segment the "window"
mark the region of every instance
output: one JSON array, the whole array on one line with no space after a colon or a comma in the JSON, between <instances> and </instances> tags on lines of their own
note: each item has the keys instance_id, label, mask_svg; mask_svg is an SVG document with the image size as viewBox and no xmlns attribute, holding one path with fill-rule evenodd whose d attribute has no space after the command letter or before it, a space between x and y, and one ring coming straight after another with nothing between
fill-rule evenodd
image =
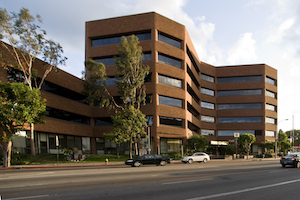
<instances>
[{"instance_id":1,"label":"window","mask_svg":"<svg viewBox=\"0 0 300 200\"><path fill-rule=\"evenodd\" d=\"M121 41L122 36L117 36L115 37L111 37L95 39L92 39L92 47L108 45L114 44L118 44L122 42ZM141 33L133 34L136 36L139 38L139 41L147 40L151 40L151 33L150 31L145 33ZM131 34L126 34L123 36L128 36L133 35Z\"/></svg>"},{"instance_id":2,"label":"window","mask_svg":"<svg viewBox=\"0 0 300 200\"><path fill-rule=\"evenodd\" d=\"M276 120L274 118L266 117L266 120L265 118L266 123L275 124Z\"/></svg>"},{"instance_id":3,"label":"window","mask_svg":"<svg viewBox=\"0 0 300 200\"><path fill-rule=\"evenodd\" d=\"M188 101L187 104L187 110L194 116L198 119L199 119L200 114Z\"/></svg>"},{"instance_id":4,"label":"window","mask_svg":"<svg viewBox=\"0 0 300 200\"><path fill-rule=\"evenodd\" d=\"M232 136L233 138L235 132L236 133L240 133L240 135L248 133L249 134L255 134L255 131L253 130L218 130L218 136Z\"/></svg>"},{"instance_id":5,"label":"window","mask_svg":"<svg viewBox=\"0 0 300 200\"><path fill-rule=\"evenodd\" d=\"M200 130L200 128L194 124L189 121L188 122L188 127L190 130L199 134Z\"/></svg>"},{"instance_id":6,"label":"window","mask_svg":"<svg viewBox=\"0 0 300 200\"><path fill-rule=\"evenodd\" d=\"M200 85L196 78L191 70L187 64L187 72L191 79L193 81L197 88L199 88Z\"/></svg>"},{"instance_id":7,"label":"window","mask_svg":"<svg viewBox=\"0 0 300 200\"><path fill-rule=\"evenodd\" d=\"M178 68L181 68L181 60L176 58L171 57L160 53L158 53L158 61Z\"/></svg>"},{"instance_id":8,"label":"window","mask_svg":"<svg viewBox=\"0 0 300 200\"><path fill-rule=\"evenodd\" d=\"M218 110L222 110L237 109L261 109L262 107L262 103L240 103L238 104L218 104L217 106Z\"/></svg>"},{"instance_id":9,"label":"window","mask_svg":"<svg viewBox=\"0 0 300 200\"><path fill-rule=\"evenodd\" d=\"M206 81L214 83L214 77L212 77L212 76L201 73L200 79L201 77L202 80L206 80Z\"/></svg>"},{"instance_id":10,"label":"window","mask_svg":"<svg viewBox=\"0 0 300 200\"><path fill-rule=\"evenodd\" d=\"M205 102L201 101L201 107L204 108L210 109L214 109L214 104L213 103Z\"/></svg>"},{"instance_id":11,"label":"window","mask_svg":"<svg viewBox=\"0 0 300 200\"><path fill-rule=\"evenodd\" d=\"M215 134L215 130L201 129L201 135L210 136L214 136Z\"/></svg>"},{"instance_id":12,"label":"window","mask_svg":"<svg viewBox=\"0 0 300 200\"><path fill-rule=\"evenodd\" d=\"M159 104L162 104L172 106L181 108L183 107L182 100L180 99L169 97L159 95Z\"/></svg>"},{"instance_id":13,"label":"window","mask_svg":"<svg viewBox=\"0 0 300 200\"><path fill-rule=\"evenodd\" d=\"M276 80L270 77L266 76L266 82L272 84L272 85L276 85Z\"/></svg>"},{"instance_id":14,"label":"window","mask_svg":"<svg viewBox=\"0 0 300 200\"><path fill-rule=\"evenodd\" d=\"M268 96L272 98L276 98L276 93L272 92L273 91L266 90L266 96Z\"/></svg>"},{"instance_id":15,"label":"window","mask_svg":"<svg viewBox=\"0 0 300 200\"><path fill-rule=\"evenodd\" d=\"M168 117L159 116L159 121L161 125L168 125L173 126L180 127L184 128L184 124L183 119Z\"/></svg>"},{"instance_id":16,"label":"window","mask_svg":"<svg viewBox=\"0 0 300 200\"><path fill-rule=\"evenodd\" d=\"M214 96L214 90L209 89L205 88L201 88L201 93L204 94L211 96Z\"/></svg>"},{"instance_id":17,"label":"window","mask_svg":"<svg viewBox=\"0 0 300 200\"><path fill-rule=\"evenodd\" d=\"M275 131L270 131L266 130L265 132L265 136L274 137L275 137Z\"/></svg>"},{"instance_id":18,"label":"window","mask_svg":"<svg viewBox=\"0 0 300 200\"><path fill-rule=\"evenodd\" d=\"M260 75L256 76L246 76L230 77L218 77L217 80L218 83L226 83L243 82L257 82L262 80L262 76Z\"/></svg>"},{"instance_id":19,"label":"window","mask_svg":"<svg viewBox=\"0 0 300 200\"><path fill-rule=\"evenodd\" d=\"M158 82L164 84L180 88L182 88L182 80L181 80L174 78L166 76L159 74L158 75Z\"/></svg>"},{"instance_id":20,"label":"window","mask_svg":"<svg viewBox=\"0 0 300 200\"><path fill-rule=\"evenodd\" d=\"M276 111L276 106L270 104L266 104L266 108L267 110Z\"/></svg>"},{"instance_id":21,"label":"window","mask_svg":"<svg viewBox=\"0 0 300 200\"><path fill-rule=\"evenodd\" d=\"M194 101L195 100L197 103L198 105L200 101L200 99L194 91L190 86L191 85L187 84L187 90L189 94L190 94Z\"/></svg>"},{"instance_id":22,"label":"window","mask_svg":"<svg viewBox=\"0 0 300 200\"><path fill-rule=\"evenodd\" d=\"M111 86L116 85L116 82L117 78L115 77L108 77L106 80L106 86Z\"/></svg>"},{"instance_id":23,"label":"window","mask_svg":"<svg viewBox=\"0 0 300 200\"><path fill-rule=\"evenodd\" d=\"M112 118L110 117L103 117L101 118L97 118L93 119L95 120L95 126L112 126L113 124Z\"/></svg>"},{"instance_id":24,"label":"window","mask_svg":"<svg viewBox=\"0 0 300 200\"><path fill-rule=\"evenodd\" d=\"M119 58L116 55L114 56L105 57L99 58L95 58L94 61L100 63L102 63L106 66L115 65L115 58ZM142 60L143 62L150 61L152 60L152 56L151 52L145 52L143 55L143 60Z\"/></svg>"},{"instance_id":25,"label":"window","mask_svg":"<svg viewBox=\"0 0 300 200\"><path fill-rule=\"evenodd\" d=\"M159 31L158 32L158 40L173 46L181 49L181 40L180 40L176 38L166 34Z\"/></svg>"},{"instance_id":26,"label":"window","mask_svg":"<svg viewBox=\"0 0 300 200\"><path fill-rule=\"evenodd\" d=\"M63 120L71 121L72 122L85 124L90 125L90 118L85 116L80 115L66 111L53 108L49 107L46 107L48 114L47 116Z\"/></svg>"},{"instance_id":27,"label":"window","mask_svg":"<svg viewBox=\"0 0 300 200\"><path fill-rule=\"evenodd\" d=\"M218 119L218 123L253 123L262 122L262 117L219 117Z\"/></svg>"},{"instance_id":28,"label":"window","mask_svg":"<svg viewBox=\"0 0 300 200\"><path fill-rule=\"evenodd\" d=\"M215 118L211 116L207 116L201 115L201 121L204 122L214 123L215 122Z\"/></svg>"},{"instance_id":29,"label":"window","mask_svg":"<svg viewBox=\"0 0 300 200\"><path fill-rule=\"evenodd\" d=\"M260 89L254 89L252 90L231 90L221 91L217 91L218 96L239 96L254 95L260 95L262 94L262 90Z\"/></svg>"},{"instance_id":30,"label":"window","mask_svg":"<svg viewBox=\"0 0 300 200\"><path fill-rule=\"evenodd\" d=\"M191 52L188 47L187 45L186 48L187 50L186 51L188 56L191 61L192 65L195 69L197 72L198 74L200 71L197 65Z\"/></svg>"}]
</instances>

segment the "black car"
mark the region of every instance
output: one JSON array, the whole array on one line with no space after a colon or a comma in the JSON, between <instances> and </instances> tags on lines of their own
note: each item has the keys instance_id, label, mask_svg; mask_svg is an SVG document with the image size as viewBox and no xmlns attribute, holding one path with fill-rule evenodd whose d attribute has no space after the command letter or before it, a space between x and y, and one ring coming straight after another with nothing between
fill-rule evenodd
<instances>
[{"instance_id":1,"label":"black car","mask_svg":"<svg viewBox=\"0 0 300 200\"><path fill-rule=\"evenodd\" d=\"M281 167L285 167L287 165L292 165L297 168L300 168L300 153L290 153L292 154L288 154L284 156L280 159L280 164L283 166Z\"/></svg>"},{"instance_id":2,"label":"black car","mask_svg":"<svg viewBox=\"0 0 300 200\"><path fill-rule=\"evenodd\" d=\"M129 159L125 161L125 164L130 165L133 167L139 167L142 163L143 165L150 164L154 164L163 166L167 163L170 163L170 159L169 157L165 157L157 154L147 154L143 156L135 159Z\"/></svg>"}]
</instances>

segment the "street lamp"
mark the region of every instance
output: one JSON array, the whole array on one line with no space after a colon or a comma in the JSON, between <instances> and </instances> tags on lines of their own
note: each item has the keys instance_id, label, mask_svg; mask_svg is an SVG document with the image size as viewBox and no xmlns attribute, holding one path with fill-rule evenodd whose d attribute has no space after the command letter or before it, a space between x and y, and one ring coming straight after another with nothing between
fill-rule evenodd
<instances>
[{"instance_id":1,"label":"street lamp","mask_svg":"<svg viewBox=\"0 0 300 200\"><path fill-rule=\"evenodd\" d=\"M287 121L289 119L286 119L282 120L275 124L275 158L277 158L277 149L278 135L278 129L277 131L278 127L278 124L283 121Z\"/></svg>"}]
</instances>

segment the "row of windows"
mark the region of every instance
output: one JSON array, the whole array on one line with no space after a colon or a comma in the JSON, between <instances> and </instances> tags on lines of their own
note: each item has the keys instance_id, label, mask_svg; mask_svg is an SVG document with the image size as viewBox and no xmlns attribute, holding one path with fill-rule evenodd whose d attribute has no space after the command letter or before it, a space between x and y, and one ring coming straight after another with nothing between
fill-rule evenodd
<instances>
[{"instance_id":1,"label":"row of windows","mask_svg":"<svg viewBox=\"0 0 300 200\"><path fill-rule=\"evenodd\" d=\"M94 61L99 63L103 63L106 66L115 65L115 59L117 59L117 56L108 56L110 57L95 58ZM145 62L150 61L152 60L152 56L151 52L144 52L143 57L143 61Z\"/></svg>"}]
</instances>

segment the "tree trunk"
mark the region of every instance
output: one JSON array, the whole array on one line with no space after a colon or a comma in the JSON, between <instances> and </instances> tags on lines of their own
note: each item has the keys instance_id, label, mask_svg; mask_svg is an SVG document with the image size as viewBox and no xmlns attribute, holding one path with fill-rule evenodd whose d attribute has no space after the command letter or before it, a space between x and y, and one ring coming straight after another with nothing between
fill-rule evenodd
<instances>
[{"instance_id":1,"label":"tree trunk","mask_svg":"<svg viewBox=\"0 0 300 200\"><path fill-rule=\"evenodd\" d=\"M130 151L129 154L131 160L132 158L132 147L133 141L131 136L130 143Z\"/></svg>"},{"instance_id":2,"label":"tree trunk","mask_svg":"<svg viewBox=\"0 0 300 200\"><path fill-rule=\"evenodd\" d=\"M32 155L36 155L35 147L34 140L34 124L32 123L30 124L30 128L31 134L30 139L31 153Z\"/></svg>"},{"instance_id":3,"label":"tree trunk","mask_svg":"<svg viewBox=\"0 0 300 200\"><path fill-rule=\"evenodd\" d=\"M11 153L12 141L10 140L7 142L3 142L2 149L3 147L3 167L10 167L11 165Z\"/></svg>"}]
</instances>

